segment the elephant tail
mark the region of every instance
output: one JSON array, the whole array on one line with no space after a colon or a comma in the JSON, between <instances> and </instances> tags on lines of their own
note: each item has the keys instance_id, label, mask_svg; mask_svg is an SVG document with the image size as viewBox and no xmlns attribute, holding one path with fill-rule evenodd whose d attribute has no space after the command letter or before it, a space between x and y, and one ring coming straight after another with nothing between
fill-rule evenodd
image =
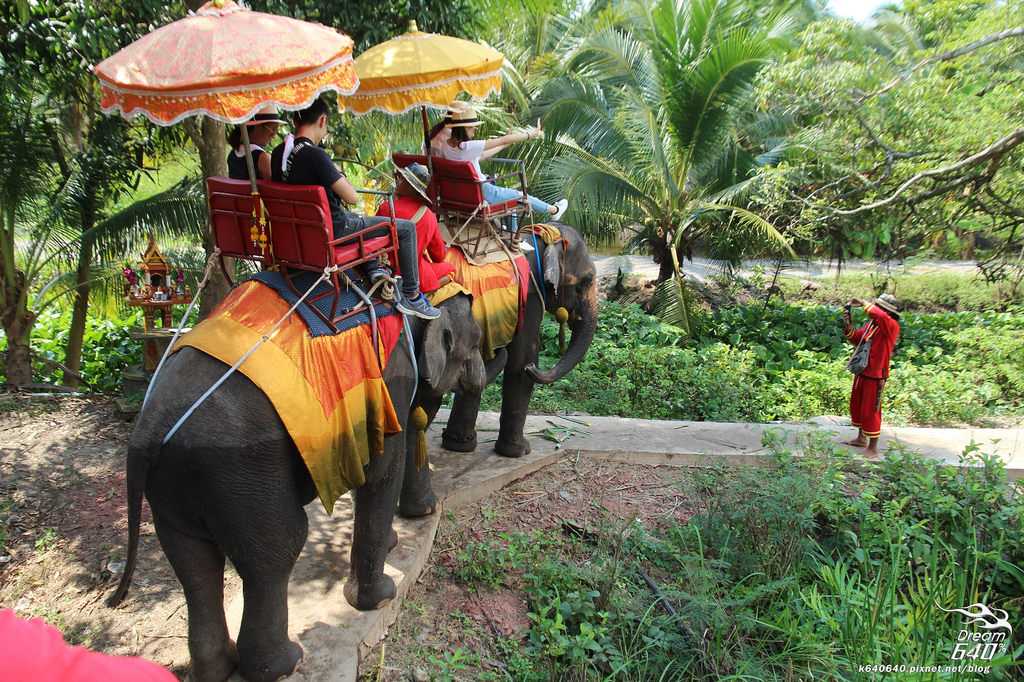
<instances>
[{"instance_id":1,"label":"elephant tail","mask_svg":"<svg viewBox=\"0 0 1024 682\"><path fill-rule=\"evenodd\" d=\"M134 448L130 448L127 459L127 472L126 479L127 491L129 540L125 567L119 584L114 594L109 597L106 603L110 607L116 607L124 600L130 585L136 564L140 534L141 516L143 495L145 491L150 459L145 452L138 451Z\"/></svg>"}]
</instances>

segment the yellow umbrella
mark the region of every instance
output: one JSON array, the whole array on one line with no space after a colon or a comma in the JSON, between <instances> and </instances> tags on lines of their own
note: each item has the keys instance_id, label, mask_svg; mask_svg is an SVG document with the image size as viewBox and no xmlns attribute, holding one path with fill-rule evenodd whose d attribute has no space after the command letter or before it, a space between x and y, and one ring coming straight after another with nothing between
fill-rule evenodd
<instances>
[{"instance_id":1,"label":"yellow umbrella","mask_svg":"<svg viewBox=\"0 0 1024 682\"><path fill-rule=\"evenodd\" d=\"M339 98L339 106L357 115L376 110L392 114L400 114L419 107L445 108L463 92L478 100L501 90L503 55L490 47L463 39L418 31L415 21L410 21L408 32L368 49L355 60L355 69L361 84L354 94Z\"/></svg>"}]
</instances>

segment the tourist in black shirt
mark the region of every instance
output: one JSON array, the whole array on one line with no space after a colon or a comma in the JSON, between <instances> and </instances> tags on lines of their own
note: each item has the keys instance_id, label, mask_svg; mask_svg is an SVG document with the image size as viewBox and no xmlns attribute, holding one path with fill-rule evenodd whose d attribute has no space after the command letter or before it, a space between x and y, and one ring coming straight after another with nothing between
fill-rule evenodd
<instances>
[{"instance_id":1,"label":"tourist in black shirt","mask_svg":"<svg viewBox=\"0 0 1024 682\"><path fill-rule=\"evenodd\" d=\"M263 108L250 120L242 124L248 128L251 154L257 179L271 179L270 153L264 150L277 134L278 124L284 124L273 107L269 106ZM241 133L241 126L235 126L229 137L230 150L227 160L228 173L230 178L238 180L249 180L249 176Z\"/></svg>"},{"instance_id":2,"label":"tourist in black shirt","mask_svg":"<svg viewBox=\"0 0 1024 682\"><path fill-rule=\"evenodd\" d=\"M331 212L335 238L340 238L375 225L382 225L381 235L385 235L389 219L385 217L369 217L357 215L345 209L344 204L357 204L358 194L329 156L319 145L327 134L328 104L319 97L309 108L294 113L295 135L287 137L284 143L275 148L271 156L272 180L299 185L319 185L324 187ZM426 319L435 319L440 316L440 311L432 306L419 289L418 254L415 225L407 220L396 220L398 242L398 257L402 275L402 291L396 306L400 312ZM372 282L387 275L387 270L378 263L369 268L368 274Z\"/></svg>"}]
</instances>

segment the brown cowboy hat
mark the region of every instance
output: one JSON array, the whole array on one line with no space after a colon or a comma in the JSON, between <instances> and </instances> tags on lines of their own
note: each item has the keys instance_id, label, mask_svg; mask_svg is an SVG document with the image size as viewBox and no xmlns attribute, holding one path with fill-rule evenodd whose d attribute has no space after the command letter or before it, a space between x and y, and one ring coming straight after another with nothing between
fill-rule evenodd
<instances>
[{"instance_id":1,"label":"brown cowboy hat","mask_svg":"<svg viewBox=\"0 0 1024 682\"><path fill-rule=\"evenodd\" d=\"M900 306L897 299L891 294L885 293L875 299L874 304L886 311L898 315L900 312Z\"/></svg>"},{"instance_id":2,"label":"brown cowboy hat","mask_svg":"<svg viewBox=\"0 0 1024 682\"><path fill-rule=\"evenodd\" d=\"M286 124L285 120L281 120L275 107L269 105L262 108L249 120L244 123L245 126L256 126L266 124Z\"/></svg>"},{"instance_id":3,"label":"brown cowboy hat","mask_svg":"<svg viewBox=\"0 0 1024 682\"><path fill-rule=\"evenodd\" d=\"M396 174L429 204L430 200L427 190L427 185L430 181L426 169L416 164L406 167L396 166Z\"/></svg>"},{"instance_id":4,"label":"brown cowboy hat","mask_svg":"<svg viewBox=\"0 0 1024 682\"><path fill-rule=\"evenodd\" d=\"M463 127L476 127L482 125L482 122L478 119L476 111L470 106L461 102L453 102L449 107L445 120L446 127L452 128Z\"/></svg>"}]
</instances>

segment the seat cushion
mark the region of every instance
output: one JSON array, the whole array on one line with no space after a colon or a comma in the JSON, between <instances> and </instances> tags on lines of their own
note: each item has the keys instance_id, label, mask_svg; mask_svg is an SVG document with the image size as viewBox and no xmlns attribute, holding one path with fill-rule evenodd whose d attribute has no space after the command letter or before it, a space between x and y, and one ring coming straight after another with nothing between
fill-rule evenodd
<instances>
[{"instance_id":1,"label":"seat cushion","mask_svg":"<svg viewBox=\"0 0 1024 682\"><path fill-rule=\"evenodd\" d=\"M502 214L509 213L518 209L526 209L518 200L513 199L508 201L487 205L483 212L485 216L491 216L497 214Z\"/></svg>"},{"instance_id":2,"label":"seat cushion","mask_svg":"<svg viewBox=\"0 0 1024 682\"><path fill-rule=\"evenodd\" d=\"M349 244L343 244L334 248L334 260L336 265L342 265L359 259L359 246L358 239ZM364 240L367 255L373 252L383 250L391 246L391 242L390 238L385 236Z\"/></svg>"}]
</instances>

